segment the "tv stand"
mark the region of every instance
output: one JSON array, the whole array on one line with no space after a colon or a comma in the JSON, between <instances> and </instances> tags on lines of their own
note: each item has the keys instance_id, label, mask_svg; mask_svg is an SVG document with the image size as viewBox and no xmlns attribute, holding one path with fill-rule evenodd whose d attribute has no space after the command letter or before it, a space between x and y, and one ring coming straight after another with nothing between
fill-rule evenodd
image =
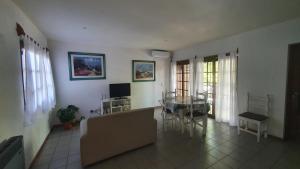
<instances>
[{"instance_id":1,"label":"tv stand","mask_svg":"<svg viewBox=\"0 0 300 169\"><path fill-rule=\"evenodd\" d=\"M110 98L116 100L127 99L127 97L118 97L114 98Z\"/></svg>"},{"instance_id":2,"label":"tv stand","mask_svg":"<svg viewBox=\"0 0 300 169\"><path fill-rule=\"evenodd\" d=\"M131 101L130 97L123 97L119 98L113 98L103 99L101 102L101 106L102 114L110 114L116 112L121 112L131 110Z\"/></svg>"}]
</instances>

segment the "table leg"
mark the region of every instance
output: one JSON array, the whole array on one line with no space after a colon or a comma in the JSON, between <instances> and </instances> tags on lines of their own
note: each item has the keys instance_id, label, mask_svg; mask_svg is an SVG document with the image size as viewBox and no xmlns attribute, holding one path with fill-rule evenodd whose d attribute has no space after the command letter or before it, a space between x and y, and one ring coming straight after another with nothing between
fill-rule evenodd
<instances>
[{"instance_id":1,"label":"table leg","mask_svg":"<svg viewBox=\"0 0 300 169\"><path fill-rule=\"evenodd\" d=\"M184 122L183 111L181 108L179 111L180 122L181 124L181 131L183 135L184 132Z\"/></svg>"},{"instance_id":2,"label":"table leg","mask_svg":"<svg viewBox=\"0 0 300 169\"><path fill-rule=\"evenodd\" d=\"M190 137L193 137L193 121L191 119L190 124Z\"/></svg>"}]
</instances>

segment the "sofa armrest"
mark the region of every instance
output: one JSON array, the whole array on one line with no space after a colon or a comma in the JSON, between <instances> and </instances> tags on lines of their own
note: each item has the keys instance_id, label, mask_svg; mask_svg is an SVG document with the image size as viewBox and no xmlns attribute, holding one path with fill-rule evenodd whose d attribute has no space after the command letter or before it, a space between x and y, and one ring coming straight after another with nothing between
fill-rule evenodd
<instances>
[{"instance_id":1,"label":"sofa armrest","mask_svg":"<svg viewBox=\"0 0 300 169\"><path fill-rule=\"evenodd\" d=\"M87 119L83 119L85 120L81 120L80 123L80 138L81 138L87 135Z\"/></svg>"}]
</instances>

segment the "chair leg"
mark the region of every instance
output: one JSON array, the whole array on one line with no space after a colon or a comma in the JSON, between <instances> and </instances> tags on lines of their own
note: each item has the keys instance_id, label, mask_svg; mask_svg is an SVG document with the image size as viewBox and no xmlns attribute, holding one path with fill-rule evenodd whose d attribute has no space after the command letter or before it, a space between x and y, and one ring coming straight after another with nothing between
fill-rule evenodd
<instances>
[{"instance_id":1,"label":"chair leg","mask_svg":"<svg viewBox=\"0 0 300 169\"><path fill-rule=\"evenodd\" d=\"M257 142L260 142L261 132L261 124L259 121L257 124Z\"/></svg>"},{"instance_id":2,"label":"chair leg","mask_svg":"<svg viewBox=\"0 0 300 169\"><path fill-rule=\"evenodd\" d=\"M190 131L190 137L193 137L193 127L194 121L192 120L190 120L190 127L189 125Z\"/></svg>"},{"instance_id":3,"label":"chair leg","mask_svg":"<svg viewBox=\"0 0 300 169\"><path fill-rule=\"evenodd\" d=\"M180 121L181 125L181 133L184 134L184 123L183 110L179 110Z\"/></svg>"},{"instance_id":4,"label":"chair leg","mask_svg":"<svg viewBox=\"0 0 300 169\"><path fill-rule=\"evenodd\" d=\"M203 136L206 136L207 126L207 116L204 117L203 126Z\"/></svg>"},{"instance_id":5,"label":"chair leg","mask_svg":"<svg viewBox=\"0 0 300 169\"><path fill-rule=\"evenodd\" d=\"M237 127L238 131L238 135L240 135L240 119L238 119Z\"/></svg>"},{"instance_id":6,"label":"chair leg","mask_svg":"<svg viewBox=\"0 0 300 169\"><path fill-rule=\"evenodd\" d=\"M268 138L268 122L267 120L264 124L264 138Z\"/></svg>"},{"instance_id":7,"label":"chair leg","mask_svg":"<svg viewBox=\"0 0 300 169\"><path fill-rule=\"evenodd\" d=\"M162 119L163 131L165 131L165 116L163 112L162 112L161 116L162 114Z\"/></svg>"}]
</instances>

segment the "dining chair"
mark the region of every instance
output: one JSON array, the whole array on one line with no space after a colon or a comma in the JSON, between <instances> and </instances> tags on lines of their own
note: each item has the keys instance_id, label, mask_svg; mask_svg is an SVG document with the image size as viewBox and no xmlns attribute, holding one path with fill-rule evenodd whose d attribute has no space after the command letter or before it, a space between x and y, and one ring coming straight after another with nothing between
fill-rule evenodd
<instances>
[{"instance_id":1,"label":"dining chair","mask_svg":"<svg viewBox=\"0 0 300 169\"><path fill-rule=\"evenodd\" d=\"M163 97L168 98L176 98L177 94L176 88L174 91L166 91L165 96Z\"/></svg>"},{"instance_id":2,"label":"dining chair","mask_svg":"<svg viewBox=\"0 0 300 169\"><path fill-rule=\"evenodd\" d=\"M193 130L196 126L197 125L203 128L203 132L202 133L204 137L206 134L207 126L207 122L208 114L210 107L208 102L207 101L208 96L207 92L199 92L197 91L195 96L191 96L191 104L189 108L187 113L185 115L186 119L187 118L189 125L191 136L193 136Z\"/></svg>"},{"instance_id":3,"label":"dining chair","mask_svg":"<svg viewBox=\"0 0 300 169\"><path fill-rule=\"evenodd\" d=\"M161 113L162 119L163 130L165 131L166 129L165 124L169 124L168 123L170 120L173 128L174 126L174 124L176 119L175 115L170 108L167 107L166 102L166 96L163 91L162 94L162 99L159 101L161 105L162 109Z\"/></svg>"},{"instance_id":4,"label":"dining chair","mask_svg":"<svg viewBox=\"0 0 300 169\"><path fill-rule=\"evenodd\" d=\"M256 96L249 93L247 93L247 111L238 115L238 135L240 135L240 131L244 131L257 136L257 142L260 142L261 135L264 134L265 139L266 138L268 137L268 124L270 109L270 95L262 96ZM256 124L257 128L256 132L250 129L249 128L249 123Z\"/></svg>"}]
</instances>

